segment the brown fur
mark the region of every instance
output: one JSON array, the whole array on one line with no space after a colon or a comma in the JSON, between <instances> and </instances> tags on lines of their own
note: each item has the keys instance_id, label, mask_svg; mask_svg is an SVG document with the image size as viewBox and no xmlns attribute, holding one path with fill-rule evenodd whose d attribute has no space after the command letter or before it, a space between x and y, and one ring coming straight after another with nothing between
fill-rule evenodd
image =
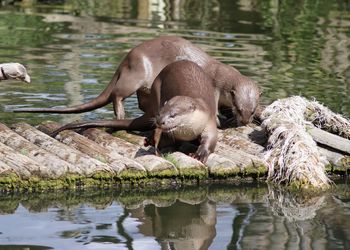
<instances>
[{"instance_id":1,"label":"brown fur","mask_svg":"<svg viewBox=\"0 0 350 250\"><path fill-rule=\"evenodd\" d=\"M142 97L149 95L149 91L154 80L161 70L169 64L176 61L183 60L188 60L196 63L214 80L214 84L216 88L216 101L219 108L237 109L238 121L243 124L249 122L257 106L259 98L259 90L256 84L247 77L243 76L234 68L224 64L212 58L202 50L187 40L174 36L161 36L144 42L132 49L122 61L109 84L103 92L94 99L87 103L71 107L63 108L26 108L14 110L14 112L35 112L58 113L78 113L90 111L101 107L113 102L114 110L115 114L118 119L124 118L124 110L122 101L137 91L139 99L140 106L144 106Z\"/></svg>"},{"instance_id":2,"label":"brown fur","mask_svg":"<svg viewBox=\"0 0 350 250\"><path fill-rule=\"evenodd\" d=\"M200 137L200 145L194 157L204 162L215 147L217 139L216 116L216 106L215 102L213 81L197 64L184 60L172 63L163 69L153 83L149 96L141 98L147 98L147 105L140 107L146 112L142 116L134 119L116 120L107 120L87 122L73 123L68 124L54 131L53 135L67 129L72 129L94 127L106 127L118 129L135 130L143 131L156 128L156 126L164 132L170 132L172 136L175 140L180 140L191 141ZM158 145L159 137L156 132L155 145ZM196 117L200 117L199 121Z\"/></svg>"}]
</instances>

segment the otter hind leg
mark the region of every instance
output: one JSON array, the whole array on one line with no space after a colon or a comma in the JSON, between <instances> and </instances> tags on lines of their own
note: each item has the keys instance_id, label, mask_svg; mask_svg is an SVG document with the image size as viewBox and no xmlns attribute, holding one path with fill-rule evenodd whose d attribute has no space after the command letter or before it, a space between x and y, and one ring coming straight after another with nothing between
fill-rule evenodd
<instances>
[{"instance_id":1,"label":"otter hind leg","mask_svg":"<svg viewBox=\"0 0 350 250\"><path fill-rule=\"evenodd\" d=\"M114 113L117 119L124 119L125 117L125 112L123 102L123 97L118 97L120 96L113 98L113 105Z\"/></svg>"}]
</instances>

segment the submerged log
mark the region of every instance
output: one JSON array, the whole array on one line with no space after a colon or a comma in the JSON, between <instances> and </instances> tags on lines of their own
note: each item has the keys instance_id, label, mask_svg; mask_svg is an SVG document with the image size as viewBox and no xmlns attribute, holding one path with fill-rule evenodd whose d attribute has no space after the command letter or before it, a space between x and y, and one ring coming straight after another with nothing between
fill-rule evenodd
<instances>
[{"instance_id":1,"label":"submerged log","mask_svg":"<svg viewBox=\"0 0 350 250\"><path fill-rule=\"evenodd\" d=\"M96 159L94 159L64 144L56 140L36 129L29 125L25 123L17 123L12 126L13 130L25 138L29 141L42 148L56 155L62 159L72 164L76 168L74 172L79 172L86 176L91 176L97 173L102 172L106 172L112 173L113 169L106 164Z\"/></svg>"}]
</instances>

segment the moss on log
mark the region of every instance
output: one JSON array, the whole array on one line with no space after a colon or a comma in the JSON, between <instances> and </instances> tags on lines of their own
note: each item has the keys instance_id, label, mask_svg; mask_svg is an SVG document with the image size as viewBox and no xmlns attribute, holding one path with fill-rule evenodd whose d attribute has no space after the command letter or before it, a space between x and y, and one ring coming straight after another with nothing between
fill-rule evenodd
<instances>
[{"instance_id":1,"label":"moss on log","mask_svg":"<svg viewBox=\"0 0 350 250\"><path fill-rule=\"evenodd\" d=\"M191 185L210 181L219 182L227 182L260 178L266 179L268 171L268 164L264 161L268 159L267 149L271 148L271 135L268 142L267 134L261 126L251 125L242 127L219 130L219 139L215 151L204 164L188 156L187 153L197 149L196 145L189 143L185 143L177 149L171 148L163 150L163 157L155 156L153 147L143 147L144 137L150 133L119 131L112 135L100 129L88 129L80 134L73 131L62 131L55 139L45 134L60 126L56 123L47 122L39 126L39 130L25 123L14 124L11 129L0 123L0 191L11 190L41 190L75 188L128 186L137 187L151 186L157 188L176 184ZM335 118L337 126L332 126L332 132L341 131L342 138L317 129L306 131L312 125L310 121L301 121L305 115L306 101L302 102L297 98L292 98L284 101L287 114L292 116L296 114L295 124L289 124L291 117L282 117L289 125L282 126L281 119L269 118L272 126L266 126L266 120L263 124L269 133L276 131L274 148L277 155L290 154L295 157L288 161L286 157L278 158L284 165L286 173L291 172L288 168L301 158L295 154L306 146L298 139L311 138L311 145L317 154L317 161L321 164L330 163L321 169L322 174L326 172L345 175L349 170L350 164L350 156L348 148L349 142L347 135L348 120L331 114L327 119L327 124ZM293 187L307 187L311 175L304 173L297 178L291 177L295 182L290 182L280 179L282 183L293 183ZM289 140L289 146L283 153L277 144L285 139ZM310 168L310 160L301 162L305 169L294 170L299 173ZM293 101L297 105L302 104L301 111L291 107L289 101ZM167 204L174 201L166 198L158 204ZM289 139L298 134L297 143ZM201 196L198 199L190 202L202 202ZM292 137L286 136L293 129ZM265 110L259 118L266 116ZM270 114L276 114L275 110L271 110ZM298 135L302 129L306 133ZM136 203L130 202L131 207ZM187 200L186 196L180 199ZM322 121L318 118L317 122Z\"/></svg>"}]
</instances>

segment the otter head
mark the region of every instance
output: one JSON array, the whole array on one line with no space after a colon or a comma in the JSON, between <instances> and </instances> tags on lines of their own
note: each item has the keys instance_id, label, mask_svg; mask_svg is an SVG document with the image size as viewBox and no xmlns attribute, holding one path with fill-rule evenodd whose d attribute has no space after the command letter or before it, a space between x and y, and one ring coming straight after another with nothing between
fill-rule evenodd
<instances>
[{"instance_id":1,"label":"otter head","mask_svg":"<svg viewBox=\"0 0 350 250\"><path fill-rule=\"evenodd\" d=\"M10 79L19 80L23 81L27 83L30 83L30 77L27 72L26 68L21 64L17 63L2 63L4 64L0 64L0 71L1 79L5 80Z\"/></svg>"},{"instance_id":2,"label":"otter head","mask_svg":"<svg viewBox=\"0 0 350 250\"><path fill-rule=\"evenodd\" d=\"M238 125L245 125L252 122L255 111L256 111L261 93L259 89L255 83L251 81L248 81L243 84L239 84L234 90L231 90L232 101L234 105L236 110L237 118Z\"/></svg>"},{"instance_id":3,"label":"otter head","mask_svg":"<svg viewBox=\"0 0 350 250\"><path fill-rule=\"evenodd\" d=\"M197 103L195 99L185 96L176 96L165 102L159 113L156 118L156 124L163 132L170 133L175 137L175 139L188 141L196 139L202 132L206 123L208 119L208 115L203 110L198 107L201 106Z\"/></svg>"}]
</instances>

